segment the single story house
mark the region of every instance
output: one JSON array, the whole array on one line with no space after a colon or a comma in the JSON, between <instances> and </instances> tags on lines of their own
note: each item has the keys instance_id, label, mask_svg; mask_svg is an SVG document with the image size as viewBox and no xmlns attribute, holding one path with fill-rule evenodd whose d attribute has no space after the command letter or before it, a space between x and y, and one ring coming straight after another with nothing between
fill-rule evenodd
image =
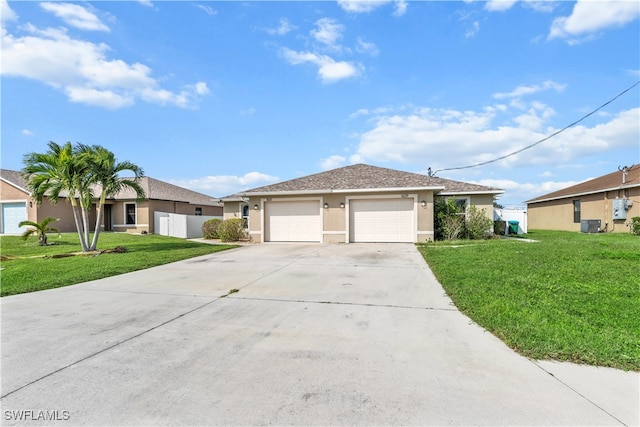
<instances>
[{"instance_id":1,"label":"single story house","mask_svg":"<svg viewBox=\"0 0 640 427\"><path fill-rule=\"evenodd\" d=\"M493 200L496 195L503 193L500 189L363 164L357 164L248 190L223 198L225 219L236 217L245 219L251 240L259 242L288 242L303 241L329 243L368 242L424 242L434 239L434 195L455 199L462 206L474 205L485 210L489 218L493 218Z\"/></svg>"},{"instance_id":2,"label":"single story house","mask_svg":"<svg viewBox=\"0 0 640 427\"><path fill-rule=\"evenodd\" d=\"M191 215L222 216L223 209L219 201L209 196L149 177L143 177L139 182L146 193L146 199L137 202L135 192L128 190L122 191L106 201L102 229L106 231L141 233L141 232L154 233L154 212L161 212ZM38 222L49 216L61 219L52 225L62 232L76 231L71 205L66 199L62 198L54 206L45 198L38 207L26 187L26 182L19 171L0 169L0 234L17 234L22 233L18 225L23 220ZM96 224L96 208L90 210L90 224Z\"/></svg>"},{"instance_id":3,"label":"single story house","mask_svg":"<svg viewBox=\"0 0 640 427\"><path fill-rule=\"evenodd\" d=\"M573 231L594 232L602 231L609 232L630 232L631 217L640 216L640 164L635 166L622 168L618 171L565 188L527 201L529 228L536 229Z\"/></svg>"}]
</instances>

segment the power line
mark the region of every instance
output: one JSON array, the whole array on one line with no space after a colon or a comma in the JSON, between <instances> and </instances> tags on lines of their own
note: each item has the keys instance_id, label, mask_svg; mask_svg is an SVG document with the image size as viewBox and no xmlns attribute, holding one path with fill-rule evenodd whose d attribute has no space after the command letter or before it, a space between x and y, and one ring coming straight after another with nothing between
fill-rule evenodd
<instances>
[{"instance_id":1,"label":"power line","mask_svg":"<svg viewBox=\"0 0 640 427\"><path fill-rule=\"evenodd\" d=\"M574 122L555 132L529 145L510 153L491 160L482 162L475 164L459 167L439 169L432 173L430 167L427 169L429 170L428 175L434 177L437 172L467 169L482 166L502 160L520 153L544 142L556 136L586 119L614 101L635 87L640 84L640 80L634 83L634 84L618 94L603 104Z\"/></svg>"}]
</instances>

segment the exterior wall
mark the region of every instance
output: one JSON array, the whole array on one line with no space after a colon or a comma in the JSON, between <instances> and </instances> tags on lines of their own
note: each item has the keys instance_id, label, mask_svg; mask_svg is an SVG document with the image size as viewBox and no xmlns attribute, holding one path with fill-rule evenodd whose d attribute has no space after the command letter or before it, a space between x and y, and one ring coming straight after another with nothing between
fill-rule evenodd
<instances>
[{"instance_id":1,"label":"exterior wall","mask_svg":"<svg viewBox=\"0 0 640 427\"><path fill-rule=\"evenodd\" d=\"M291 200L297 198L319 198L322 211L323 235L323 243L343 243L348 242L347 223L349 219L348 200L351 197L363 198L381 196L391 196L398 197L401 193L393 192L377 192L373 193L343 193L309 194L302 196L294 196L288 195L268 197L255 196L249 198L249 236L252 241L263 242L263 211L265 202L283 199ZM417 205L417 229L416 242L424 242L433 240L434 236L433 223L433 191L421 191L412 193L408 193L404 196L415 198ZM240 202L225 202L224 219L232 217L239 211ZM323 208L324 203L328 203L328 209ZM255 210L253 205L258 205L259 209ZM425 208L420 204L425 200ZM341 207L341 202L345 207Z\"/></svg>"},{"instance_id":2,"label":"exterior wall","mask_svg":"<svg viewBox=\"0 0 640 427\"><path fill-rule=\"evenodd\" d=\"M581 232L581 222L574 222L573 201L580 200L581 210L580 220L585 220L589 219L600 220L603 231L612 232L630 232L631 217L640 216L640 187L623 190L617 190L576 197L529 204L528 209L529 229L570 231ZM627 210L627 220L613 220L613 200L625 197L634 201L633 206Z\"/></svg>"},{"instance_id":3,"label":"exterior wall","mask_svg":"<svg viewBox=\"0 0 640 427\"><path fill-rule=\"evenodd\" d=\"M39 222L48 217L60 218L60 220L51 224L51 226L57 228L62 232L77 232L72 207L68 199L59 199L56 205L52 205L47 198L44 198L41 205L36 208L34 201L33 207L30 211L29 220L36 222ZM94 209L90 210L89 223L92 230L95 225L96 217Z\"/></svg>"}]
</instances>

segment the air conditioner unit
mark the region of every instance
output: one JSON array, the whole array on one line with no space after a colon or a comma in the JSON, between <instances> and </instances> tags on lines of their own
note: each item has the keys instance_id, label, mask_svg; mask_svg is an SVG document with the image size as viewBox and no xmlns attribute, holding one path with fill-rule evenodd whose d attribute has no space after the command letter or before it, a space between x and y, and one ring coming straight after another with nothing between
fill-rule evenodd
<instances>
[{"instance_id":1,"label":"air conditioner unit","mask_svg":"<svg viewBox=\"0 0 640 427\"><path fill-rule=\"evenodd\" d=\"M581 232L584 233L596 233L600 232L601 220L597 219L590 219L586 220L581 220Z\"/></svg>"}]
</instances>

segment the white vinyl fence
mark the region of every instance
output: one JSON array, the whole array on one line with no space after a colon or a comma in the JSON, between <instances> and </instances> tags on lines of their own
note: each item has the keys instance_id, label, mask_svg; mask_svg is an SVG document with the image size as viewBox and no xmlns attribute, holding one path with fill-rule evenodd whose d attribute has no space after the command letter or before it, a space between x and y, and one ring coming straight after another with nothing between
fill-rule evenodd
<instances>
[{"instance_id":1,"label":"white vinyl fence","mask_svg":"<svg viewBox=\"0 0 640 427\"><path fill-rule=\"evenodd\" d=\"M500 209L494 208L494 220L501 220L507 222L505 229L505 234L509 234L508 233L509 226L508 221L518 221L518 234L527 234L527 212L525 208L508 208Z\"/></svg>"},{"instance_id":2,"label":"white vinyl fence","mask_svg":"<svg viewBox=\"0 0 640 427\"><path fill-rule=\"evenodd\" d=\"M167 236L183 238L197 238L202 237L201 227L206 220L217 218L222 220L222 216L203 216L189 215L161 212L154 212L154 229L156 234Z\"/></svg>"}]
</instances>

